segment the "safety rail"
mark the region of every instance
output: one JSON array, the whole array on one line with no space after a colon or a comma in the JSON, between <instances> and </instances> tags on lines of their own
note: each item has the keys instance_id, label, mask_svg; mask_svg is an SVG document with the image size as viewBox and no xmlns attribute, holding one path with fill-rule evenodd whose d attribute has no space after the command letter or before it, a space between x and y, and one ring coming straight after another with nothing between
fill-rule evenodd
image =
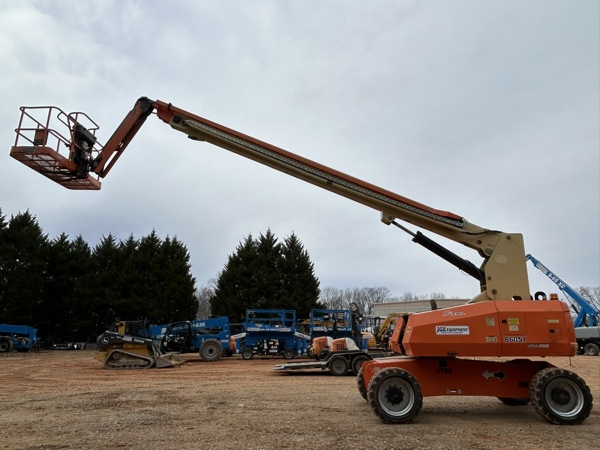
<instances>
[{"instance_id":1,"label":"safety rail","mask_svg":"<svg viewBox=\"0 0 600 450\"><path fill-rule=\"evenodd\" d=\"M20 107L21 114L16 132L15 142L11 150L10 155L27 166L47 177L70 189L86 189L99 190L101 185L97 178L89 175L86 170L85 175L78 175L78 170L81 164L90 164L102 150L102 145L96 141L95 134L99 127L87 114L80 112L66 113L59 108L52 106L37 106L35 107ZM77 142L76 133L85 133L94 144L90 147L83 150ZM85 154L85 158L81 158L77 161L77 155Z\"/></svg>"}]
</instances>

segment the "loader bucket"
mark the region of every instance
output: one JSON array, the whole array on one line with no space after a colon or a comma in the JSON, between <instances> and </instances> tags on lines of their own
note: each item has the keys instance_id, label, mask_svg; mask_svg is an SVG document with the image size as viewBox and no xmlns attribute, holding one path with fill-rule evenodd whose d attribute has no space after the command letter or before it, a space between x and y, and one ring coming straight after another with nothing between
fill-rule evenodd
<instances>
[{"instance_id":1,"label":"loader bucket","mask_svg":"<svg viewBox=\"0 0 600 450\"><path fill-rule=\"evenodd\" d=\"M155 357L155 368L165 368L176 367L180 366L183 362L177 353L170 353L169 354L159 355Z\"/></svg>"}]
</instances>

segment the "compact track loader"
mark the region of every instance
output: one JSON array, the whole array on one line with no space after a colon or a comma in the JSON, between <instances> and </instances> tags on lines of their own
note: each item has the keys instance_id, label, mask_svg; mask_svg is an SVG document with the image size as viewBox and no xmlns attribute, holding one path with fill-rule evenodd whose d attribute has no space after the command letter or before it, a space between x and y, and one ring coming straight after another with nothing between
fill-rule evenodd
<instances>
[{"instance_id":1,"label":"compact track loader","mask_svg":"<svg viewBox=\"0 0 600 450\"><path fill-rule=\"evenodd\" d=\"M177 353L163 353L161 349L161 344L159 340L134 335L126 333L128 323L122 321L117 324L116 330L103 332L97 339L97 346L95 358L104 364L105 369L136 369L176 367L182 363Z\"/></svg>"}]
</instances>

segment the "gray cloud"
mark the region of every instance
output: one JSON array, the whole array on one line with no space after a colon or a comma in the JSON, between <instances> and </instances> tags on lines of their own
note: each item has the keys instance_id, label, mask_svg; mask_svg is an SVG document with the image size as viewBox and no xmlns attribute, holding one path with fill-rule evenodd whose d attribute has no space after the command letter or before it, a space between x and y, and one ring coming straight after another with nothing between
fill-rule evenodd
<instances>
[{"instance_id":1,"label":"gray cloud","mask_svg":"<svg viewBox=\"0 0 600 450\"><path fill-rule=\"evenodd\" d=\"M162 100L426 204L460 214L479 225L525 234L526 248L574 286L600 284L600 228L599 7L596 1L539 1L319 2L287 2L107 1L90 3L69 1L15 1L0 5L0 84L4 101L0 112L1 134L7 153L0 167L0 206L5 216L29 209L51 237L63 232L84 236L92 245L109 232L124 240L132 233L138 238L154 229L162 236L175 235L189 246L195 276L201 283L216 276L243 237L271 230L281 239L295 231L311 255L322 286L345 287L380 285L389 287L393 294L443 292L450 296L472 297L478 289L477 283L410 242L409 238L379 222L379 213L209 145L193 142L151 117L105 181L101 192L69 192L9 159L20 105L54 104L66 110L84 110L102 126L100 137L104 142L140 95ZM556 289L531 268L532 291ZM479 264L478 256L459 244L447 243L453 250Z\"/></svg>"}]
</instances>

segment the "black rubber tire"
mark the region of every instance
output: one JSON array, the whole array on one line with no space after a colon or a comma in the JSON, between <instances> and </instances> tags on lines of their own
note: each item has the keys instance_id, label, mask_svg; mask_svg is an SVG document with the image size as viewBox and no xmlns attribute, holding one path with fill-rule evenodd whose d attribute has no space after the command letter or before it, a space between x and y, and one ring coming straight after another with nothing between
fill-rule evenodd
<instances>
[{"instance_id":1,"label":"black rubber tire","mask_svg":"<svg viewBox=\"0 0 600 450\"><path fill-rule=\"evenodd\" d=\"M587 343L584 347L584 353L589 356L598 356L600 353L600 346L597 344L590 342L591 343Z\"/></svg>"},{"instance_id":2,"label":"black rubber tire","mask_svg":"<svg viewBox=\"0 0 600 450\"><path fill-rule=\"evenodd\" d=\"M252 359L253 355L253 351L249 348L245 348L242 352L242 357L244 360L248 360Z\"/></svg>"},{"instance_id":3,"label":"black rubber tire","mask_svg":"<svg viewBox=\"0 0 600 450\"><path fill-rule=\"evenodd\" d=\"M218 339L213 338L209 338L204 340L201 345L199 351L199 356L205 361L210 362L217 361L220 357L223 351L221 344Z\"/></svg>"},{"instance_id":4,"label":"black rubber tire","mask_svg":"<svg viewBox=\"0 0 600 450\"><path fill-rule=\"evenodd\" d=\"M505 397L498 397L499 400L506 405L511 406L520 406L528 404L530 400L528 397L519 398Z\"/></svg>"},{"instance_id":5,"label":"black rubber tire","mask_svg":"<svg viewBox=\"0 0 600 450\"><path fill-rule=\"evenodd\" d=\"M358 390L360 394L363 399L367 400L367 388L365 385L363 372L361 367L358 372L356 376L356 382Z\"/></svg>"},{"instance_id":6,"label":"black rubber tire","mask_svg":"<svg viewBox=\"0 0 600 450\"><path fill-rule=\"evenodd\" d=\"M1 338L0 341L0 353L5 353L9 352L13 350L13 341L8 338Z\"/></svg>"},{"instance_id":7,"label":"black rubber tire","mask_svg":"<svg viewBox=\"0 0 600 450\"><path fill-rule=\"evenodd\" d=\"M530 383L530 400L536 411L549 422L559 425L573 425L582 423L590 414L592 407L593 399L590 389L582 378L576 374L563 368L553 367L540 370L535 374Z\"/></svg>"},{"instance_id":8,"label":"black rubber tire","mask_svg":"<svg viewBox=\"0 0 600 450\"><path fill-rule=\"evenodd\" d=\"M328 367L331 374L335 376L343 376L347 374L349 370L349 362L345 357L341 356L334 356L328 364Z\"/></svg>"},{"instance_id":9,"label":"black rubber tire","mask_svg":"<svg viewBox=\"0 0 600 450\"><path fill-rule=\"evenodd\" d=\"M367 389L367 399L369 404L376 415L385 423L402 424L411 422L418 415L423 403L423 395L422 390L416 378L409 372L403 369L395 367L390 367L381 370L373 377Z\"/></svg>"},{"instance_id":10,"label":"black rubber tire","mask_svg":"<svg viewBox=\"0 0 600 450\"><path fill-rule=\"evenodd\" d=\"M363 363L370 360L369 356L364 355L360 355L355 357L352 361L351 366L352 372L357 375Z\"/></svg>"},{"instance_id":11,"label":"black rubber tire","mask_svg":"<svg viewBox=\"0 0 600 450\"><path fill-rule=\"evenodd\" d=\"M319 360L324 360L329 355L330 351L331 350L325 349L321 349L316 356L316 359Z\"/></svg>"},{"instance_id":12,"label":"black rubber tire","mask_svg":"<svg viewBox=\"0 0 600 450\"><path fill-rule=\"evenodd\" d=\"M283 352L283 357L288 360L290 360L294 358L295 354L294 350L290 348L286 348Z\"/></svg>"}]
</instances>

